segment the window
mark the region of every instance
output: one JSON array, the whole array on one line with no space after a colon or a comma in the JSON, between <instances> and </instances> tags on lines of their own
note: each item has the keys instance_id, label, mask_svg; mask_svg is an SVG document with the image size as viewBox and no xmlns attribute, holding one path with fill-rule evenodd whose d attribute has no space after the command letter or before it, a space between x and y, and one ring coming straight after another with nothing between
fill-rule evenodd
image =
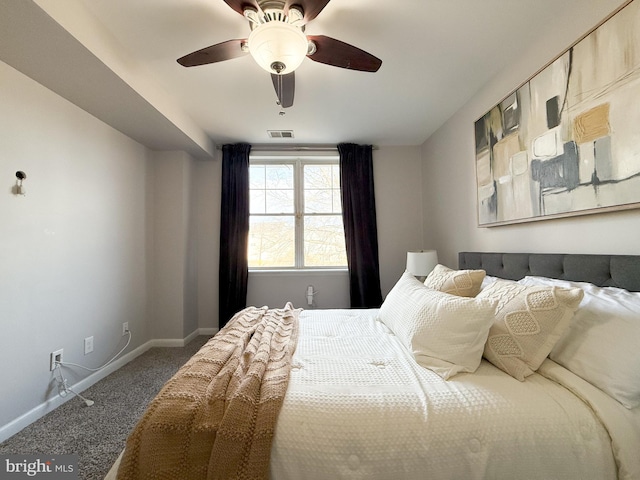
<instances>
[{"instance_id":1,"label":"window","mask_svg":"<svg viewBox=\"0 0 640 480\"><path fill-rule=\"evenodd\" d=\"M347 266L341 206L338 157L320 159L316 157L293 158L281 157L273 158L252 157L250 167L250 224L248 262L250 268L289 269L318 268L339 268Z\"/></svg>"}]
</instances>

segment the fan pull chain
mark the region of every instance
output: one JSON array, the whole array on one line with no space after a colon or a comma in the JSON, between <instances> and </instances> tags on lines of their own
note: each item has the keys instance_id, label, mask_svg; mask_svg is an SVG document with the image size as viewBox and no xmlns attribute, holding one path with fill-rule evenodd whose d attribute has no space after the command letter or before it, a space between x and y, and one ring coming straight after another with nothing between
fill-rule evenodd
<instances>
[{"instance_id":1,"label":"fan pull chain","mask_svg":"<svg viewBox=\"0 0 640 480\"><path fill-rule=\"evenodd\" d=\"M283 84L282 75L278 75L277 88L277 95L278 99L277 103L280 107L279 115L283 117L286 113L283 108L281 100L283 96Z\"/></svg>"}]
</instances>

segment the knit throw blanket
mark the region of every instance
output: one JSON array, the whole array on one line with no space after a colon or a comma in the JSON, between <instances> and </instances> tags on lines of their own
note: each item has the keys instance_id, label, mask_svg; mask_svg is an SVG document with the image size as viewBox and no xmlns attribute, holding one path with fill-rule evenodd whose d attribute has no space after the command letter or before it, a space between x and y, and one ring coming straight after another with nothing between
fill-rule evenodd
<instances>
[{"instance_id":1,"label":"knit throw blanket","mask_svg":"<svg viewBox=\"0 0 640 480\"><path fill-rule=\"evenodd\" d=\"M277 417L287 389L292 357L297 342L299 309L295 309L289 302L283 309L273 309L249 307L236 314L223 329L204 345L165 385L150 405L128 439L117 476L118 480L157 479L268 479L270 453Z\"/></svg>"}]
</instances>

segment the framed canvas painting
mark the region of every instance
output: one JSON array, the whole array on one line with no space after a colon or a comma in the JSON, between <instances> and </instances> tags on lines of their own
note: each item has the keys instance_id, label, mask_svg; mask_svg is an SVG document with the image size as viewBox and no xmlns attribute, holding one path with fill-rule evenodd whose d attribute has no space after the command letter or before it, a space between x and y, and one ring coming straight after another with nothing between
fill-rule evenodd
<instances>
[{"instance_id":1,"label":"framed canvas painting","mask_svg":"<svg viewBox=\"0 0 640 480\"><path fill-rule=\"evenodd\" d=\"M640 0L633 0L622 7L475 122L475 151L479 226L490 226L640 207Z\"/></svg>"}]
</instances>

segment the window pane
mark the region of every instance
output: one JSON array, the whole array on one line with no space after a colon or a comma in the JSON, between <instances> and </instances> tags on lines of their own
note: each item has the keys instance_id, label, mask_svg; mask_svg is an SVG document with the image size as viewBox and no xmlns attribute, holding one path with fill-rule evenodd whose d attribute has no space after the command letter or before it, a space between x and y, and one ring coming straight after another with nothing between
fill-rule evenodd
<instances>
[{"instance_id":1,"label":"window pane","mask_svg":"<svg viewBox=\"0 0 640 480\"><path fill-rule=\"evenodd\" d=\"M332 165L304 165L304 189L328 189L332 188Z\"/></svg>"},{"instance_id":2,"label":"window pane","mask_svg":"<svg viewBox=\"0 0 640 480\"><path fill-rule=\"evenodd\" d=\"M255 214L266 213L266 192L263 190L250 190L250 214Z\"/></svg>"},{"instance_id":3,"label":"window pane","mask_svg":"<svg viewBox=\"0 0 640 480\"><path fill-rule=\"evenodd\" d=\"M339 165L304 165L304 213L341 213L341 206L339 202L335 203L335 198L340 196L339 173Z\"/></svg>"},{"instance_id":4,"label":"window pane","mask_svg":"<svg viewBox=\"0 0 640 480\"><path fill-rule=\"evenodd\" d=\"M334 164L336 165L332 165L332 180L334 188L340 188L340 169L339 164Z\"/></svg>"},{"instance_id":5,"label":"window pane","mask_svg":"<svg viewBox=\"0 0 640 480\"><path fill-rule=\"evenodd\" d=\"M265 165L251 165L249 173L249 181L250 185L249 185L251 189L256 188L261 189L265 188Z\"/></svg>"},{"instance_id":6,"label":"window pane","mask_svg":"<svg viewBox=\"0 0 640 480\"><path fill-rule=\"evenodd\" d=\"M294 184L293 165L265 165L266 173L266 189L294 189Z\"/></svg>"},{"instance_id":7,"label":"window pane","mask_svg":"<svg viewBox=\"0 0 640 480\"><path fill-rule=\"evenodd\" d=\"M255 214L271 213L276 214L282 213L289 214L295 213L294 194L294 182L293 165L254 165L250 166L250 213Z\"/></svg>"},{"instance_id":8,"label":"window pane","mask_svg":"<svg viewBox=\"0 0 640 480\"><path fill-rule=\"evenodd\" d=\"M295 217L291 216L268 217L264 216L256 217L251 216L250 221L250 227L248 251L248 261L249 267L295 267Z\"/></svg>"},{"instance_id":9,"label":"window pane","mask_svg":"<svg viewBox=\"0 0 640 480\"><path fill-rule=\"evenodd\" d=\"M305 190L304 195L305 213L334 213L332 201L332 190Z\"/></svg>"},{"instance_id":10,"label":"window pane","mask_svg":"<svg viewBox=\"0 0 640 480\"><path fill-rule=\"evenodd\" d=\"M342 205L341 194L340 190L333 190L333 212L336 213L342 213Z\"/></svg>"},{"instance_id":11,"label":"window pane","mask_svg":"<svg viewBox=\"0 0 640 480\"><path fill-rule=\"evenodd\" d=\"M304 263L306 267L321 266L347 266L345 247L345 243L342 219L341 215L323 215L321 216L307 216L304 220Z\"/></svg>"},{"instance_id":12,"label":"window pane","mask_svg":"<svg viewBox=\"0 0 640 480\"><path fill-rule=\"evenodd\" d=\"M346 257L341 212L339 165L331 163L306 163L308 159L292 161L282 159L280 163L250 164L250 199L249 266L255 268L346 267ZM296 215L301 215L304 236L296 239ZM303 250L303 265L296 265L296 249ZM298 206L304 206L303 211L298 211ZM298 179L303 180L299 186Z\"/></svg>"},{"instance_id":13,"label":"window pane","mask_svg":"<svg viewBox=\"0 0 640 480\"><path fill-rule=\"evenodd\" d=\"M266 190L266 213L274 214L279 213L288 213L292 214L295 213L294 202L294 190Z\"/></svg>"}]
</instances>

